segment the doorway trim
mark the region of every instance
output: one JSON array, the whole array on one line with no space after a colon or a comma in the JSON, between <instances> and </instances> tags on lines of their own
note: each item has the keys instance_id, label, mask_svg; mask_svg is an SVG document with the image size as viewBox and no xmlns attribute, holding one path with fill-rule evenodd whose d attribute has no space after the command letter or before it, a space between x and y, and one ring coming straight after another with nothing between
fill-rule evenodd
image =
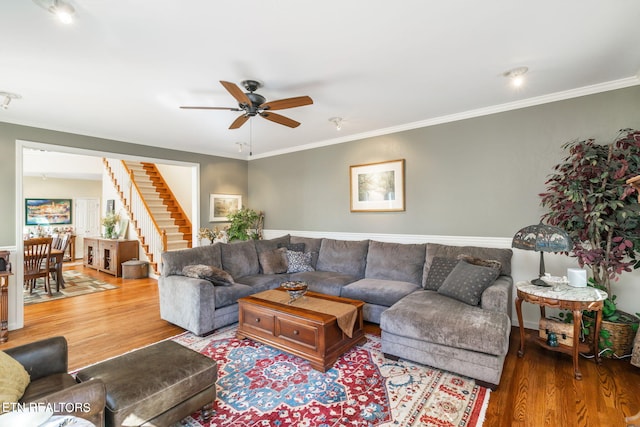
<instances>
[{"instance_id":1,"label":"doorway trim","mask_svg":"<svg viewBox=\"0 0 640 427\"><path fill-rule=\"evenodd\" d=\"M22 220L25 214L23 187L23 149L31 149L99 157L115 158L120 160L141 161L187 167L191 167L192 177L192 235L197 237L200 211L200 164L191 162L141 156L64 146L17 139L16 144L15 166L16 198L15 226L16 234L16 264L20 267L23 263L23 231ZM9 304L9 313L8 326L9 330L20 329L24 327L24 299L22 290L23 268L14 268L16 284L13 290L9 288L8 300Z\"/></svg>"}]
</instances>

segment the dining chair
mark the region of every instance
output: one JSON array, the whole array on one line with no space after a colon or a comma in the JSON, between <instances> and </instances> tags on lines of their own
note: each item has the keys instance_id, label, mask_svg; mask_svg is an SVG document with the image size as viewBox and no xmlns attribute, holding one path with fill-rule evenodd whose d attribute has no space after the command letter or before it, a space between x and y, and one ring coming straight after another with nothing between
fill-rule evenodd
<instances>
[{"instance_id":1,"label":"dining chair","mask_svg":"<svg viewBox=\"0 0 640 427\"><path fill-rule=\"evenodd\" d=\"M29 288L31 294L36 285L36 280L41 277L44 278L44 285L45 289L51 296L51 291L49 278L52 238L50 237L28 239L24 241L24 286Z\"/></svg>"},{"instance_id":2,"label":"dining chair","mask_svg":"<svg viewBox=\"0 0 640 427\"><path fill-rule=\"evenodd\" d=\"M62 265L65 253L70 242L70 233L66 233L53 238L52 246L52 253L49 259L49 268L50 278L56 281L56 292L59 292L63 281L61 277L58 276L62 274ZM54 256L54 251L56 252Z\"/></svg>"}]
</instances>

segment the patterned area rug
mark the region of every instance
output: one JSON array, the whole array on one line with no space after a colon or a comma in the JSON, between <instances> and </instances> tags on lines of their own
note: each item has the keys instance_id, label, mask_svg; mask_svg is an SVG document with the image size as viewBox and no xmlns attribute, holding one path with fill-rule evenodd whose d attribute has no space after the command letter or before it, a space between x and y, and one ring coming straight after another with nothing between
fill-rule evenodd
<instances>
[{"instance_id":1,"label":"patterned area rug","mask_svg":"<svg viewBox=\"0 0 640 427\"><path fill-rule=\"evenodd\" d=\"M65 288L61 288L59 293L55 291L55 281L52 281L52 294L50 297L44 289L44 278L37 279L37 285L32 294L30 294L28 289L24 289L23 295L24 297L24 305L27 305L88 294L118 288L118 286L110 284L83 274L75 270L64 270L63 274L65 282Z\"/></svg>"},{"instance_id":2,"label":"patterned area rug","mask_svg":"<svg viewBox=\"0 0 640 427\"><path fill-rule=\"evenodd\" d=\"M304 360L248 339L240 340L235 338L236 326L230 326L204 338L186 332L172 339L215 360L218 364L217 398L214 415L207 423L202 420L199 411L181 422L189 427L239 426L254 427L263 426L320 426L324 427L351 426L458 426L473 427L482 425L491 390L476 385L474 381L432 368L400 360L396 362L384 358L380 350L380 337L367 334L367 342L361 346L356 346L342 356L331 369L324 373L315 370Z\"/></svg>"}]
</instances>

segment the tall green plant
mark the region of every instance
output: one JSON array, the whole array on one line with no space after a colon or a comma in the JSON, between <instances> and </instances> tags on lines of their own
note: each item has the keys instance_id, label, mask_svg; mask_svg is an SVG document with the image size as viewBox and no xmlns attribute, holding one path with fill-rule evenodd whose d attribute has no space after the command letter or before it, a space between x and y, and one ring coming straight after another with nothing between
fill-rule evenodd
<instances>
[{"instance_id":1,"label":"tall green plant","mask_svg":"<svg viewBox=\"0 0 640 427\"><path fill-rule=\"evenodd\" d=\"M261 239L264 220L264 213L243 207L243 208L231 213L227 215L230 224L227 231L229 241L240 240Z\"/></svg>"},{"instance_id":2,"label":"tall green plant","mask_svg":"<svg viewBox=\"0 0 640 427\"><path fill-rule=\"evenodd\" d=\"M546 182L547 190L541 194L542 205L550 210L542 217L548 223L564 229L574 241L573 256L577 257L579 264L590 268L596 285L605 289L612 299L610 283L624 272L640 267L637 257L640 252L640 208L635 188L626 184L626 180L640 174L640 132L632 129L622 129L613 144L599 145L592 139L571 142L562 146L569 154L554 168L554 172Z\"/></svg>"}]
</instances>

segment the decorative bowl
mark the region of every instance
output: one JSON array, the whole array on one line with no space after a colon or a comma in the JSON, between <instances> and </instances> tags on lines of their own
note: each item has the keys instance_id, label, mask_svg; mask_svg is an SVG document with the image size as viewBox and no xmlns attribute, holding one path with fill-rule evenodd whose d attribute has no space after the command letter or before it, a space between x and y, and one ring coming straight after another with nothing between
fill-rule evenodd
<instances>
[{"instance_id":1,"label":"decorative bowl","mask_svg":"<svg viewBox=\"0 0 640 427\"><path fill-rule=\"evenodd\" d=\"M306 282L298 281L288 281L281 284L280 287L288 292L290 299L289 304L296 300L303 296L307 292L308 286Z\"/></svg>"}]
</instances>

